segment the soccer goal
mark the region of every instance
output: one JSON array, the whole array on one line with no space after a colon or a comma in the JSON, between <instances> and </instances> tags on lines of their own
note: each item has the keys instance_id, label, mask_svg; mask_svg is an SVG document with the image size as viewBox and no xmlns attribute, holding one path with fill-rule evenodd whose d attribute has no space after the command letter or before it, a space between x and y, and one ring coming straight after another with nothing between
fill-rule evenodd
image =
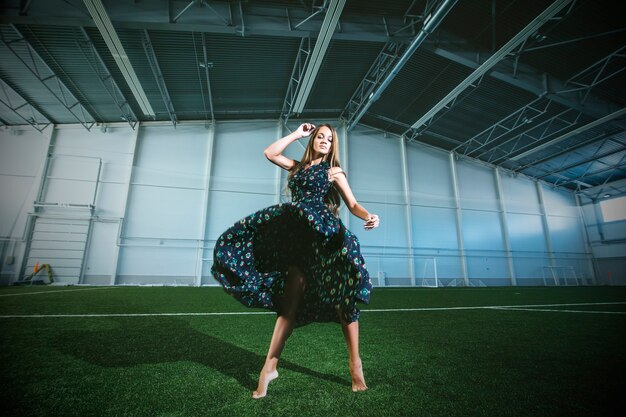
<instances>
[{"instance_id":1,"label":"soccer goal","mask_svg":"<svg viewBox=\"0 0 626 417\"><path fill-rule=\"evenodd\" d=\"M580 285L580 281L576 269L572 266L543 266L543 277L544 285L553 285L557 286L564 285Z\"/></svg>"},{"instance_id":2,"label":"soccer goal","mask_svg":"<svg viewBox=\"0 0 626 417\"><path fill-rule=\"evenodd\" d=\"M440 283L438 278L436 258L434 257L414 257L414 272L415 278L414 285L424 287L439 287Z\"/></svg>"}]
</instances>

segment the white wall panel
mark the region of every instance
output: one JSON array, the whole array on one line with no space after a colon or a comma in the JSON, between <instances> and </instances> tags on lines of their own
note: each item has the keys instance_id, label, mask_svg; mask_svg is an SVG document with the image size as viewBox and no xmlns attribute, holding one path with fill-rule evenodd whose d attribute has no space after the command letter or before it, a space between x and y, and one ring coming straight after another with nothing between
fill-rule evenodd
<instances>
[{"instance_id":1,"label":"white wall panel","mask_svg":"<svg viewBox=\"0 0 626 417\"><path fill-rule=\"evenodd\" d=\"M510 278L508 272L508 267L506 258L499 256L467 256L467 268L470 285L478 286L487 285L495 285L497 286L510 285Z\"/></svg>"},{"instance_id":2,"label":"white wall panel","mask_svg":"<svg viewBox=\"0 0 626 417\"><path fill-rule=\"evenodd\" d=\"M226 190L236 192L275 193L276 175L275 166L267 160L263 153L264 149L277 139L277 129L276 122L249 122L233 123L229 122L216 124L210 190Z\"/></svg>"},{"instance_id":3,"label":"white wall panel","mask_svg":"<svg viewBox=\"0 0 626 417\"><path fill-rule=\"evenodd\" d=\"M201 228L199 227L201 219L201 207L204 201L202 193L196 190L156 187L132 186L129 201L129 207L124 229L124 238L146 237L158 239L201 239Z\"/></svg>"},{"instance_id":4,"label":"white wall panel","mask_svg":"<svg viewBox=\"0 0 626 417\"><path fill-rule=\"evenodd\" d=\"M208 130L202 125L179 125L175 128L171 126L158 126L142 128L137 146L137 156L134 169L133 184L157 185L167 187L184 187L202 189L204 185L204 167L206 163L208 138Z\"/></svg>"},{"instance_id":5,"label":"white wall panel","mask_svg":"<svg viewBox=\"0 0 626 417\"><path fill-rule=\"evenodd\" d=\"M361 245L384 248L406 248L407 237L404 216L404 206L392 204L372 203L369 202L364 204L367 210L371 213L379 215L380 219L380 226L372 230L364 230L363 225L364 221L351 214L349 225L345 225L359 238Z\"/></svg>"},{"instance_id":6,"label":"white wall panel","mask_svg":"<svg viewBox=\"0 0 626 417\"><path fill-rule=\"evenodd\" d=\"M132 137L135 133L127 124L122 127L108 127L104 131L95 127L88 132L81 126L62 126L56 129L57 134L56 138L55 151L56 154L72 155L77 155L86 157L101 158L109 162L127 160L130 152L130 144L129 137Z\"/></svg>"},{"instance_id":7,"label":"white wall panel","mask_svg":"<svg viewBox=\"0 0 626 417\"><path fill-rule=\"evenodd\" d=\"M48 138L50 134L50 127L44 133L40 133L32 129L18 129L9 131L4 129L0 130L0 175L32 177L37 170L42 166L42 161L45 160L48 143Z\"/></svg>"},{"instance_id":8,"label":"white wall panel","mask_svg":"<svg viewBox=\"0 0 626 417\"><path fill-rule=\"evenodd\" d=\"M83 283L87 284L102 285L106 285L110 284L111 275L115 273L115 264L114 259L115 245L118 235L119 224L116 222L97 222L93 223L92 236L88 250L88 261L84 273Z\"/></svg>"},{"instance_id":9,"label":"white wall panel","mask_svg":"<svg viewBox=\"0 0 626 417\"><path fill-rule=\"evenodd\" d=\"M517 177L507 174L506 171L502 171L501 180L506 210L510 213L517 213L540 214L541 212L535 184L534 181L528 179L522 176Z\"/></svg>"},{"instance_id":10,"label":"white wall panel","mask_svg":"<svg viewBox=\"0 0 626 417\"><path fill-rule=\"evenodd\" d=\"M21 238L24 232L28 212L32 211L32 204L35 199L41 177L49 141L51 126L42 134L32 129L17 129L10 132L6 130L0 130L0 237L6 238L13 237Z\"/></svg>"},{"instance_id":11,"label":"white wall panel","mask_svg":"<svg viewBox=\"0 0 626 417\"><path fill-rule=\"evenodd\" d=\"M404 194L402 182L401 154L399 137L393 136L385 137L377 131L360 127L352 130L348 136L348 158L349 164L347 176L350 185L358 201L377 202L404 203Z\"/></svg>"},{"instance_id":12,"label":"white wall panel","mask_svg":"<svg viewBox=\"0 0 626 417\"><path fill-rule=\"evenodd\" d=\"M547 249L546 244L541 216L537 215L527 214L507 213L506 217L508 226L510 246L512 251L524 251L545 253Z\"/></svg>"},{"instance_id":13,"label":"white wall panel","mask_svg":"<svg viewBox=\"0 0 626 417\"><path fill-rule=\"evenodd\" d=\"M277 168L263 154L264 149L279 138L277 122L233 122L217 124L214 142L213 158L206 226L206 237L211 243L227 228L240 219L258 210L277 203ZM299 146L295 143L289 147L293 148Z\"/></svg>"},{"instance_id":14,"label":"white wall panel","mask_svg":"<svg viewBox=\"0 0 626 417\"><path fill-rule=\"evenodd\" d=\"M500 251L504 250L499 213L493 212L470 210L462 210L462 222L464 245L467 251L485 250Z\"/></svg>"},{"instance_id":15,"label":"white wall panel","mask_svg":"<svg viewBox=\"0 0 626 417\"><path fill-rule=\"evenodd\" d=\"M446 256L432 255L435 259L438 279L443 281L444 284L448 283L452 280L462 280L462 273L461 260L459 256ZM419 274L419 270L416 266L416 273Z\"/></svg>"},{"instance_id":16,"label":"white wall panel","mask_svg":"<svg viewBox=\"0 0 626 417\"><path fill-rule=\"evenodd\" d=\"M596 274L596 279L598 284L607 285L626 285L626 243L624 243L626 236L626 222L617 222L603 223L601 212L598 202L594 203L586 199L586 203L582 207L582 211L587 232L590 242L591 250L595 258Z\"/></svg>"},{"instance_id":17,"label":"white wall panel","mask_svg":"<svg viewBox=\"0 0 626 417\"><path fill-rule=\"evenodd\" d=\"M133 176L129 194L123 232L122 246L119 257L118 274L120 283L141 282L152 282L152 276L166 277L186 276L195 274L198 241L202 239L202 223L204 199L205 169L208 152L209 131L201 124L182 125L176 126L155 126L143 127L139 132ZM176 245L190 246L183 249Z\"/></svg>"},{"instance_id":18,"label":"white wall panel","mask_svg":"<svg viewBox=\"0 0 626 417\"><path fill-rule=\"evenodd\" d=\"M515 254L513 256L513 261L516 277L516 284L519 286L528 286L545 285L544 276L546 273L546 267L549 266L549 258L540 256L536 257L529 256L526 254L519 255Z\"/></svg>"},{"instance_id":19,"label":"white wall panel","mask_svg":"<svg viewBox=\"0 0 626 417\"><path fill-rule=\"evenodd\" d=\"M95 214L105 219L94 222L83 283L108 284L116 266L118 224L115 219L126 216L117 280L119 284L194 284L199 273L203 284L215 284L209 273L214 240L230 225L253 212L276 203L281 193L283 202L287 173L266 160L262 151L282 134L277 121L243 121L216 123L210 175L206 175L210 131L201 124L139 126L134 168L132 149L136 132L127 127L85 130L81 127L65 127L55 130L54 158L50 169L45 201L90 204L96 184L98 163L102 161ZM434 262L441 285L458 285L463 282L462 261L458 247L456 214L449 153L417 144L406 145L412 239L413 248L408 248L406 203L402 176L401 139L359 125L342 140L348 140L347 177L357 200L368 210L382 217L379 229L363 231L363 221L351 215L346 225L358 236L374 284L385 278L385 285L412 285L411 268L417 280L434 275ZM592 276L583 227L573 194L542 185L549 238L553 252L549 255L535 181L502 173L503 205L517 285L542 285L546 271L575 271L579 275ZM493 168L464 159L455 161L461 202L461 222L469 285L511 285ZM24 213L31 210L49 137L30 130L15 136L0 131L0 197L0 213L0 235L24 228ZM44 259L48 254L63 255L63 249L43 247L42 229L35 232L33 252ZM601 235L592 207L583 207L592 241L599 242ZM300 159L308 138L291 145L284 154L294 159ZM598 245L593 251L615 258L614 245ZM624 264L619 258L601 271L615 277L614 266ZM58 270L69 276L71 267L57 259ZM68 239L67 253L81 245ZM126 206L126 186L132 173L132 182ZM210 186L205 200L207 179ZM300 124L293 120L294 129Z\"/></svg>"},{"instance_id":20,"label":"white wall panel","mask_svg":"<svg viewBox=\"0 0 626 417\"><path fill-rule=\"evenodd\" d=\"M121 184L125 184L130 176L132 167L130 166L131 162L131 155L127 154L119 154L120 158L114 161L103 159L102 169L100 175L100 179L101 183ZM129 132L129 136L134 135L134 133Z\"/></svg>"},{"instance_id":21,"label":"white wall panel","mask_svg":"<svg viewBox=\"0 0 626 417\"><path fill-rule=\"evenodd\" d=\"M415 144L406 144L408 172L410 185L410 199L412 205L443 207L455 207L454 196L450 169L449 164L449 155L447 152L439 151Z\"/></svg>"},{"instance_id":22,"label":"white wall panel","mask_svg":"<svg viewBox=\"0 0 626 417\"><path fill-rule=\"evenodd\" d=\"M57 130L55 139L54 156L51 161L44 199L48 202L55 202L81 204L92 204L96 190L94 215L109 220L108 222L93 222L86 253L85 268L83 272L83 283L105 285L110 284L111 276L115 271L114 254L116 250L119 226L119 219L124 216L124 199L125 185L130 175L132 155L131 147L136 133L128 126L122 127L110 127L104 130L94 128L88 133L81 127L64 127ZM86 210L77 210L72 214L83 216L87 214Z\"/></svg>"},{"instance_id":23,"label":"white wall panel","mask_svg":"<svg viewBox=\"0 0 626 417\"><path fill-rule=\"evenodd\" d=\"M491 210L495 211L499 210L497 197L494 173L493 169L485 167L481 165L463 160L457 161L457 173L460 199L461 199L461 208L468 209Z\"/></svg>"},{"instance_id":24,"label":"white wall panel","mask_svg":"<svg viewBox=\"0 0 626 417\"><path fill-rule=\"evenodd\" d=\"M413 285L410 278L409 265L410 260L407 256L397 255L392 255L365 256L366 264L373 280L378 278L380 276L386 278L386 285L397 285L408 286Z\"/></svg>"},{"instance_id":25,"label":"white wall panel","mask_svg":"<svg viewBox=\"0 0 626 417\"><path fill-rule=\"evenodd\" d=\"M119 183L101 183L99 186L95 204L99 216L120 218L123 217L124 211L123 196L126 190L126 185Z\"/></svg>"},{"instance_id":26,"label":"white wall panel","mask_svg":"<svg viewBox=\"0 0 626 417\"><path fill-rule=\"evenodd\" d=\"M458 249L458 244L456 226L455 209L424 207L412 207L413 239L414 241L413 246L419 248L429 248Z\"/></svg>"},{"instance_id":27,"label":"white wall panel","mask_svg":"<svg viewBox=\"0 0 626 417\"><path fill-rule=\"evenodd\" d=\"M266 195L246 193L219 191L211 191L209 201L206 239L210 241L214 241L229 227L239 220L249 215L258 210L269 206L275 203L275 195Z\"/></svg>"},{"instance_id":28,"label":"white wall panel","mask_svg":"<svg viewBox=\"0 0 626 417\"><path fill-rule=\"evenodd\" d=\"M16 237L21 238L24 226L25 211L30 211L35 198L36 178L31 176L17 176L0 174L0 236L5 238L12 237Z\"/></svg>"},{"instance_id":29,"label":"white wall panel","mask_svg":"<svg viewBox=\"0 0 626 417\"><path fill-rule=\"evenodd\" d=\"M547 216L548 227L550 231L550 235L552 242L553 250L556 252L570 252L585 253L585 248L582 225L579 218L556 216Z\"/></svg>"},{"instance_id":30,"label":"white wall panel","mask_svg":"<svg viewBox=\"0 0 626 417\"><path fill-rule=\"evenodd\" d=\"M58 155L55 151L55 154L51 161L48 172L48 176L59 181L67 180L69 181L74 180L91 181L95 183L98 179L100 164L100 158L94 157L87 157L80 155ZM56 140L62 140L60 137Z\"/></svg>"},{"instance_id":31,"label":"white wall panel","mask_svg":"<svg viewBox=\"0 0 626 417\"><path fill-rule=\"evenodd\" d=\"M574 194L572 193L557 189L554 189L544 184L540 184L543 190L545 210L547 215L555 215L575 217L579 217L579 210L575 200Z\"/></svg>"},{"instance_id":32,"label":"white wall panel","mask_svg":"<svg viewBox=\"0 0 626 417\"><path fill-rule=\"evenodd\" d=\"M118 284L179 284L192 285L194 281L196 272L196 264L198 253L196 249L184 247L175 247L168 245L161 246L125 246L120 254L120 261L122 268L119 273Z\"/></svg>"},{"instance_id":33,"label":"white wall panel","mask_svg":"<svg viewBox=\"0 0 626 417\"><path fill-rule=\"evenodd\" d=\"M406 228L404 217L404 206L393 204L369 203L365 204L370 213L378 214L381 220L378 229L368 230L363 229L363 220L351 215L348 228L358 237L367 265L374 268L370 273L374 277L378 277L379 272L384 274L389 280L388 285L411 285L410 278L410 265L411 259L408 254Z\"/></svg>"},{"instance_id":34,"label":"white wall panel","mask_svg":"<svg viewBox=\"0 0 626 417\"><path fill-rule=\"evenodd\" d=\"M92 204L96 191L97 180L89 178L83 181L79 180L74 180L66 178L61 179L55 178L50 178L46 181L45 192L42 200L47 203L76 204Z\"/></svg>"},{"instance_id":35,"label":"white wall panel","mask_svg":"<svg viewBox=\"0 0 626 417\"><path fill-rule=\"evenodd\" d=\"M137 134L129 127L110 127L103 131L99 129L92 129L87 135L82 127L66 127L57 130L55 139L54 156L50 164L49 174L50 178L46 187L45 201L54 202L64 202L80 204L92 203L97 180L99 180L98 191L96 198L96 214L100 216L121 218L124 214L123 199L123 193L119 186L127 181L130 174L132 138Z\"/></svg>"}]
</instances>

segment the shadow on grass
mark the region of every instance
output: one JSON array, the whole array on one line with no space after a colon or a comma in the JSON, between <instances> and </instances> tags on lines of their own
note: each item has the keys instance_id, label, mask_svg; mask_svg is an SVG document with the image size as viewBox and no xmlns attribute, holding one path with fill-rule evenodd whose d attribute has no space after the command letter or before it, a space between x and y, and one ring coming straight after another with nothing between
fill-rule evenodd
<instances>
[{"instance_id":1,"label":"shadow on grass","mask_svg":"<svg viewBox=\"0 0 626 417\"><path fill-rule=\"evenodd\" d=\"M58 343L54 344L60 351L78 358L86 362L105 367L128 367L141 364L156 364L170 362L191 361L204 365L238 381L240 385L250 390L255 389L258 381L257 376L264 362L265 357L192 328L189 323L181 319L159 317L157 323L147 320L140 323L131 319L117 319L119 328L103 330L74 330L60 332ZM349 384L348 380L336 376L315 371L281 358L280 367L316 378L344 385Z\"/></svg>"}]
</instances>

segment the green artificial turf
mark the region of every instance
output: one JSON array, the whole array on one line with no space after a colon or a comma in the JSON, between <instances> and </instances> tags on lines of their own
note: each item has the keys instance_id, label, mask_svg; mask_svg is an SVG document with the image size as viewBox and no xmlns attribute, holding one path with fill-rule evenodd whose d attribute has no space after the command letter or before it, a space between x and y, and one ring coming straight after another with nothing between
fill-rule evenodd
<instances>
[{"instance_id":1,"label":"green artificial turf","mask_svg":"<svg viewBox=\"0 0 626 417\"><path fill-rule=\"evenodd\" d=\"M339 324L312 324L295 330L287 344L279 367L280 377L270 385L266 399L251 400L276 318L271 314L239 315L204 315L225 312L260 312L242 307L219 288L167 287L58 287L0 287L0 400L5 414L15 416L469 416L584 416L619 415L626 386L626 287L504 288L452 288L440 289L376 288L360 319L361 351L369 391L351 393L346 350ZM511 309L507 306L553 305L528 307L531 311ZM488 306L506 306L502 309L475 308ZM407 311L378 310L418 309Z\"/></svg>"}]
</instances>

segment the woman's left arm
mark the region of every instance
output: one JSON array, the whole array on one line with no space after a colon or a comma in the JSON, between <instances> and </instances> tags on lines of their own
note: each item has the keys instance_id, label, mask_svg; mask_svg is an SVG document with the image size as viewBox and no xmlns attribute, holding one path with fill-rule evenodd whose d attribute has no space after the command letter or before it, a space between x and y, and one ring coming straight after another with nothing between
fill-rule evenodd
<instances>
[{"instance_id":1,"label":"woman's left arm","mask_svg":"<svg viewBox=\"0 0 626 417\"><path fill-rule=\"evenodd\" d=\"M366 230L372 229L379 226L379 217L375 214L371 214L362 206L358 203L352 192L347 180L345 173L339 167L333 167L330 171L331 180L351 213L365 221L364 226Z\"/></svg>"}]
</instances>

